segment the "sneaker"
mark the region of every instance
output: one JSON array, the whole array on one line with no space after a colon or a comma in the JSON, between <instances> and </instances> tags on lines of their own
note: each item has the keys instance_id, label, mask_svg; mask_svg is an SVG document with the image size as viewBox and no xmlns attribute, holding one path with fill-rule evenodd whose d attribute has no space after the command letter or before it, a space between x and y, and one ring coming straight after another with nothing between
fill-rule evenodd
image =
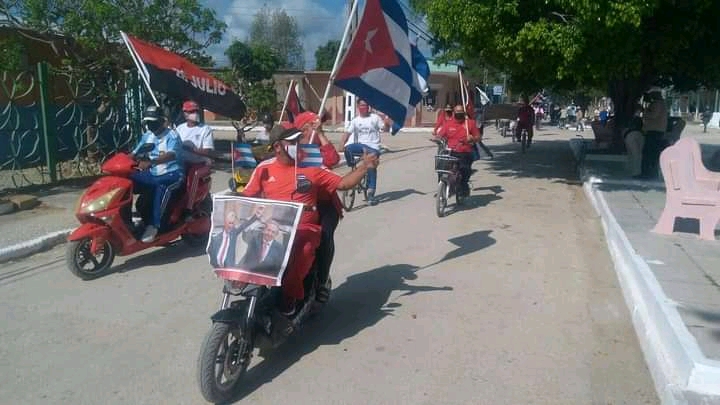
<instances>
[{"instance_id":1,"label":"sneaker","mask_svg":"<svg viewBox=\"0 0 720 405\"><path fill-rule=\"evenodd\" d=\"M142 236L142 242L147 243L152 242L155 238L157 234L157 229L155 226L149 225L151 226L147 226Z\"/></svg>"}]
</instances>

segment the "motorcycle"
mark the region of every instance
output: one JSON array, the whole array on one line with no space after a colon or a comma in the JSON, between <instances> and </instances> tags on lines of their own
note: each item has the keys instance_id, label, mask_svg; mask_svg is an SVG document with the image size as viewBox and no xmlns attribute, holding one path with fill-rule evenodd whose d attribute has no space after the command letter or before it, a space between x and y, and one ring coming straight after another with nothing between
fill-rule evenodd
<instances>
[{"instance_id":1,"label":"motorcycle","mask_svg":"<svg viewBox=\"0 0 720 405\"><path fill-rule=\"evenodd\" d=\"M277 348L309 318L321 310L328 300L329 296L319 297L317 292L320 285L318 277L317 258L304 281L305 297L296 313L290 318L286 318L277 311L281 297L281 288L242 282L226 279L222 288L223 298L219 311L211 316L212 325L203 342L198 359L197 379L203 397L210 403L223 403L229 401L235 396L256 348L261 351ZM331 291L331 281L329 277L325 285L327 291Z\"/></svg>"},{"instance_id":2,"label":"motorcycle","mask_svg":"<svg viewBox=\"0 0 720 405\"><path fill-rule=\"evenodd\" d=\"M173 193L165 213L156 239L146 244L141 239L144 228L142 223L133 219L133 198L138 192L130 177L137 165L135 159L127 153L119 152L107 160L101 167L102 172L106 174L91 185L80 198L75 209L76 216L81 225L69 235L66 253L66 263L71 273L84 280L91 280L108 274L115 257L129 255L148 248L164 245L180 238L189 245L194 247L206 245L211 225L212 200L210 195L211 181L211 169L208 163L186 165L186 175L183 187ZM185 212L194 178L198 178L192 208L189 213ZM146 144L141 147L137 155L138 159L146 159L149 152L154 148L154 144ZM142 193L138 200L137 205L140 211L148 211Z\"/></svg>"}]
</instances>

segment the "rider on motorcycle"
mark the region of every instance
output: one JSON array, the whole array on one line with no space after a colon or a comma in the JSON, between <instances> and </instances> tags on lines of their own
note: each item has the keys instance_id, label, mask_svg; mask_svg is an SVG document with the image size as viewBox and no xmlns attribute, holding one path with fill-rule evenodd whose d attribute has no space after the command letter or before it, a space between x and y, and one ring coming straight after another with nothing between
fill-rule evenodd
<instances>
[{"instance_id":1,"label":"rider on motorcycle","mask_svg":"<svg viewBox=\"0 0 720 405\"><path fill-rule=\"evenodd\" d=\"M137 160L143 144L154 144L154 148L147 154L147 159L138 159L137 170L130 176L134 183L147 190L148 194L153 196L152 200L152 216L150 220L150 225L146 227L141 240L147 244L154 240L160 227L163 214L173 191L182 185L184 173L183 166L180 161L181 153L181 139L174 130L167 128L167 120L161 108L151 105L145 109L142 120L147 129L132 154Z\"/></svg>"},{"instance_id":2,"label":"rider on motorcycle","mask_svg":"<svg viewBox=\"0 0 720 405\"><path fill-rule=\"evenodd\" d=\"M184 162L196 165L205 164L210 166L214 150L214 144L213 131L211 127L205 124L200 122L199 113L200 107L195 101L189 100L182 104L183 113L186 121L176 127L176 131L185 147L192 151L191 153L185 153L183 157ZM186 219L191 217L192 208L195 201L195 194L198 187L199 176L198 173L198 166L189 166L187 174L192 183L189 189L184 215Z\"/></svg>"},{"instance_id":3,"label":"rider on motorcycle","mask_svg":"<svg viewBox=\"0 0 720 405\"><path fill-rule=\"evenodd\" d=\"M260 197L277 200L303 203L304 207L282 284L283 299L280 310L282 314L289 317L293 315L304 296L303 280L311 269L315 258L315 253L321 241L321 229L318 202L322 193L333 193L337 190L346 190L355 187L365 175L368 169L375 169L378 164L378 156L366 154L362 157L364 164L357 169L342 177L325 168L313 167L298 167L298 142L303 133L295 128L291 128L281 131L272 131L270 138L270 147L276 156L258 164L242 194L249 197Z\"/></svg>"},{"instance_id":4,"label":"rider on motorcycle","mask_svg":"<svg viewBox=\"0 0 720 405\"><path fill-rule=\"evenodd\" d=\"M329 289L327 282L335 251L334 238L335 230L342 216L342 204L336 192L328 192L322 189L319 196L318 209L322 230L321 242L318 251L318 279L319 283L318 298L322 303L329 298ZM340 156L333 145L324 134L321 121L317 114L310 112L303 112L296 117L293 123L296 128L302 132L300 144L314 143L319 145L322 158L322 165L328 168L334 167L340 160Z\"/></svg>"}]
</instances>

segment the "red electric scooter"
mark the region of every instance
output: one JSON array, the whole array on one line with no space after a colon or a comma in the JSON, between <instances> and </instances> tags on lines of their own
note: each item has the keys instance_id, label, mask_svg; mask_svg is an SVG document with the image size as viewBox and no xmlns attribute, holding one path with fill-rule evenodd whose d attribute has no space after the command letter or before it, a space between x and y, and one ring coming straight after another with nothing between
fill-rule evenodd
<instances>
[{"instance_id":1,"label":"red electric scooter","mask_svg":"<svg viewBox=\"0 0 720 405\"><path fill-rule=\"evenodd\" d=\"M198 164L186 165L186 175L183 188L178 189L172 196L163 218L162 224L155 240L145 244L141 239L144 226L133 221L133 206L134 186L130 176L136 169L136 162L131 155L119 152L105 162L101 168L106 175L93 183L81 197L76 208L76 215L81 225L69 235L66 253L66 262L71 272L83 280L90 280L109 274L115 256L126 256L148 248L164 245L179 238L193 247L204 246L207 242L211 225L212 200L210 195L211 181L211 169L209 164ZM194 178L197 178L195 196L189 216L186 209ZM154 147L151 143L142 147L138 155L146 154ZM144 205L138 201L138 206Z\"/></svg>"}]
</instances>

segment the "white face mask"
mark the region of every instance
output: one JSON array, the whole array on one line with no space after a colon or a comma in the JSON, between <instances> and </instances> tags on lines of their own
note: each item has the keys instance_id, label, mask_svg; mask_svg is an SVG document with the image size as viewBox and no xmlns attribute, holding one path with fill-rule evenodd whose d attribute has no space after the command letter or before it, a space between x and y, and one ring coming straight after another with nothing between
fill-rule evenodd
<instances>
[{"instance_id":1,"label":"white face mask","mask_svg":"<svg viewBox=\"0 0 720 405\"><path fill-rule=\"evenodd\" d=\"M195 122L199 122L199 114L197 113L186 113L185 116L186 120L192 121Z\"/></svg>"},{"instance_id":2,"label":"white face mask","mask_svg":"<svg viewBox=\"0 0 720 405\"><path fill-rule=\"evenodd\" d=\"M295 144L291 145L286 145L285 149L291 159L296 160L297 156L297 145Z\"/></svg>"}]
</instances>

